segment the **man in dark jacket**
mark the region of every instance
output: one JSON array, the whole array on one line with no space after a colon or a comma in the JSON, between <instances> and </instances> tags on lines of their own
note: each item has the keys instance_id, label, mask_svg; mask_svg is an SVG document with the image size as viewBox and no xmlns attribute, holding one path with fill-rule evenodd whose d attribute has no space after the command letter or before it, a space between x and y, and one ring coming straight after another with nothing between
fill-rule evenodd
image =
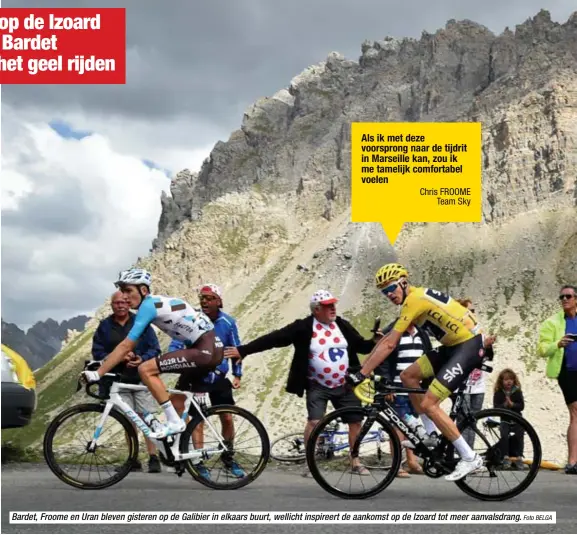
<instances>
[{"instance_id":1,"label":"man in dark jacket","mask_svg":"<svg viewBox=\"0 0 577 535\"><path fill-rule=\"evenodd\" d=\"M101 321L93 336L92 351L93 360L104 360L127 335L133 325L135 315L129 311L129 306L123 294L119 291L111 295L111 305L113 313ZM118 365L110 373L122 373L122 382L132 384L142 384L138 372L138 366L143 362L154 358L161 353L158 339L152 327L148 326L138 343L134 353L128 354L125 362ZM149 391L138 392L126 391L118 393L126 403L142 417L143 411L156 412L157 406ZM157 473L161 471L155 445L150 440L145 439L150 457L149 462L149 473ZM104 378L100 383L100 395L107 396L110 385ZM141 463L137 460L132 470L142 470Z\"/></svg>"},{"instance_id":2,"label":"man in dark jacket","mask_svg":"<svg viewBox=\"0 0 577 535\"><path fill-rule=\"evenodd\" d=\"M314 293L310 301L311 314L305 318L296 320L290 324L260 337L247 344L225 348L225 358L243 358L248 355L290 345L294 345L294 353L285 390L302 398L306 391L306 401L308 420L304 433L306 442L313 428L324 415L329 401L335 409L342 407L361 407L361 403L345 383L345 374L349 368L360 368L359 354L370 353L375 346L375 340L365 340L351 324L336 313L337 298L327 291L321 290ZM361 413L347 421L349 428L349 442L351 445L360 431ZM369 475L368 471L356 458L351 460L353 473Z\"/></svg>"}]
</instances>

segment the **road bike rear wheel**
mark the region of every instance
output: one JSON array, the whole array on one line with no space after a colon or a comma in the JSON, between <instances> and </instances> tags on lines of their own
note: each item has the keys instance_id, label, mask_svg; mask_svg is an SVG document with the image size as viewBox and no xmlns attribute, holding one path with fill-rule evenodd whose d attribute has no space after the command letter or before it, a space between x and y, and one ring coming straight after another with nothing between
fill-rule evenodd
<instances>
[{"instance_id":1,"label":"road bike rear wheel","mask_svg":"<svg viewBox=\"0 0 577 535\"><path fill-rule=\"evenodd\" d=\"M542 452L540 440L535 430L529 422L517 413L504 409L494 408L482 410L474 414L475 422L463 423L459 426L461 433L466 429L480 432L475 434L473 450L484 457L485 465L483 469L455 482L462 491L475 498L485 501L502 501L515 497L527 489L535 479L539 470L542 458ZM523 450L522 461L512 454L511 448L519 448ZM516 484L512 487L507 484L507 480L513 480ZM483 482L490 488L485 491L481 489ZM496 486L497 493L493 494L489 491ZM513 463L508 462L507 456L514 458ZM509 478L504 476L513 475Z\"/></svg>"},{"instance_id":2,"label":"road bike rear wheel","mask_svg":"<svg viewBox=\"0 0 577 535\"><path fill-rule=\"evenodd\" d=\"M204 416L219 435L218 438L198 413L188 424L180 439L180 452L185 454L193 449L220 450L215 454L206 455L200 463L190 460L185 462L186 469L196 481L210 488L224 490L234 490L245 486L256 480L266 467L270 457L270 441L267 431L261 422L255 415L243 408L231 405L218 405L203 410ZM232 422L233 436L226 437L230 424L225 422ZM224 438L228 451L224 451L219 440ZM223 467L216 467L220 463Z\"/></svg>"},{"instance_id":3,"label":"road bike rear wheel","mask_svg":"<svg viewBox=\"0 0 577 535\"><path fill-rule=\"evenodd\" d=\"M271 458L279 462L292 463L298 463L306 461L306 452L304 434L296 432L292 433L286 434L274 440L271 444Z\"/></svg>"},{"instance_id":4,"label":"road bike rear wheel","mask_svg":"<svg viewBox=\"0 0 577 535\"><path fill-rule=\"evenodd\" d=\"M44 457L51 471L64 483L79 489L103 489L118 483L128 475L138 457L139 444L137 434L128 419L120 412L112 407L102 429L96 430L106 404L81 404L65 410L56 416L46 429L43 444ZM87 458L90 458L87 481L81 478L81 472ZM95 435L99 437L95 451L89 451L89 445ZM97 476L108 475L106 479L98 481L90 479L94 469ZM116 438L119 443L118 450L110 445ZM67 432L64 426L74 421ZM77 442L76 454L74 446Z\"/></svg>"},{"instance_id":5,"label":"road bike rear wheel","mask_svg":"<svg viewBox=\"0 0 577 535\"><path fill-rule=\"evenodd\" d=\"M366 421L368 414L368 410L351 407L338 409L324 416L314 428L307 444L307 462L312 476L323 489L333 495L346 499L362 499L371 497L381 492L392 483L398 472L401 464L401 449L400 442L392 426L380 413L371 427L377 426L381 431L389 445L389 450L382 459L375 458L375 441L371 440L362 442L357 453L361 466L370 467L366 476L355 472L351 469L349 441L348 434L338 434L342 443L331 445L333 454L330 458L323 458L315 454L318 449L317 443L322 436L332 436L326 429L335 426L335 420L339 418L344 422L351 420L361 421L361 428Z\"/></svg>"}]
</instances>

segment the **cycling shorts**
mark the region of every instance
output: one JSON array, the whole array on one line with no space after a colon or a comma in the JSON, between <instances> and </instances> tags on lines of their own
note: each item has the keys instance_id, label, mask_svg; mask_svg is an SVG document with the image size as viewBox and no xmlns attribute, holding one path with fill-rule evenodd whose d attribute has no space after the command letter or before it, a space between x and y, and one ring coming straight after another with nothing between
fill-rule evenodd
<instances>
[{"instance_id":1,"label":"cycling shorts","mask_svg":"<svg viewBox=\"0 0 577 535\"><path fill-rule=\"evenodd\" d=\"M180 372L205 374L209 371L213 370L222 362L223 356L223 345L219 338L215 336L214 331L209 331L201 335L192 348L181 349L160 355L155 359L160 373L169 373Z\"/></svg>"},{"instance_id":2,"label":"cycling shorts","mask_svg":"<svg viewBox=\"0 0 577 535\"><path fill-rule=\"evenodd\" d=\"M467 378L473 369L480 368L485 352L483 345L483 334L478 334L472 338L455 346L441 346L420 357L417 362L421 370L423 379L434 377L428 389L442 401L449 397Z\"/></svg>"}]
</instances>

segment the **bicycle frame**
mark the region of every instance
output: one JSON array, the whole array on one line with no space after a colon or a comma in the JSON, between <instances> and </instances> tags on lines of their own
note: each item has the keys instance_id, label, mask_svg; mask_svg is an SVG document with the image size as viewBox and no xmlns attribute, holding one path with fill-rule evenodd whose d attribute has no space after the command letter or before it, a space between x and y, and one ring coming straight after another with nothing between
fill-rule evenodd
<instances>
[{"instance_id":1,"label":"bicycle frame","mask_svg":"<svg viewBox=\"0 0 577 535\"><path fill-rule=\"evenodd\" d=\"M96 428L91 442L88 451L94 451L106 420L114 406L141 430L145 437L154 442L167 458L172 457L174 461L197 460L201 458L207 458L213 454L220 454L229 450L223 438L206 418L193 393L172 389L167 389L168 393L185 395L186 399L181 419L186 423L191 404L200 415L218 441L222 448L212 449L200 449L184 454L179 451L180 444L177 438L181 433L160 438L152 430L126 402L119 395L120 390L137 392L149 390L146 386L115 382L111 385L109 398L107 402L101 418ZM114 374L105 374L105 376L117 376ZM167 442L171 440L171 445ZM96 396L89 393L92 397Z\"/></svg>"},{"instance_id":2,"label":"bicycle frame","mask_svg":"<svg viewBox=\"0 0 577 535\"><path fill-rule=\"evenodd\" d=\"M364 408L368 413L367 419L363 425L354 446L354 450L358 452L358 448L363 441L358 439L364 436L370 429L376 420L377 415L380 413L395 427L401 431L415 446L414 451L416 455L426 460L436 457L435 449L431 451L424 445L422 440L413 432L409 428L396 411L385 399L386 395L403 393L412 394L425 394L428 389L404 387L392 385L386 385L382 391L376 391L373 404ZM454 422L460 413L467 419L470 415L470 411L463 409L464 403L464 389L461 387L454 393L455 395L449 416ZM447 439L442 435L440 445L446 446ZM381 376L375 376L376 381L380 380ZM475 427L475 432L484 439L478 432Z\"/></svg>"}]
</instances>

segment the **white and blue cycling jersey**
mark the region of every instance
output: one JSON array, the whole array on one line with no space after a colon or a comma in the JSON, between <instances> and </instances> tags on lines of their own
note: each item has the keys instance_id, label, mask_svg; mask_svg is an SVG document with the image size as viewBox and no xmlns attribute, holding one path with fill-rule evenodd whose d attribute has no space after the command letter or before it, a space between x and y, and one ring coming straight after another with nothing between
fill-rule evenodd
<instances>
[{"instance_id":1,"label":"white and blue cycling jersey","mask_svg":"<svg viewBox=\"0 0 577 535\"><path fill-rule=\"evenodd\" d=\"M142 301L134 320L134 324L127 337L135 343L143 333L148 325L153 324L172 338L181 341L186 347L190 347L205 333L214 329L213 323L201 310L193 307L181 299L157 295L147 295Z\"/></svg>"}]
</instances>

